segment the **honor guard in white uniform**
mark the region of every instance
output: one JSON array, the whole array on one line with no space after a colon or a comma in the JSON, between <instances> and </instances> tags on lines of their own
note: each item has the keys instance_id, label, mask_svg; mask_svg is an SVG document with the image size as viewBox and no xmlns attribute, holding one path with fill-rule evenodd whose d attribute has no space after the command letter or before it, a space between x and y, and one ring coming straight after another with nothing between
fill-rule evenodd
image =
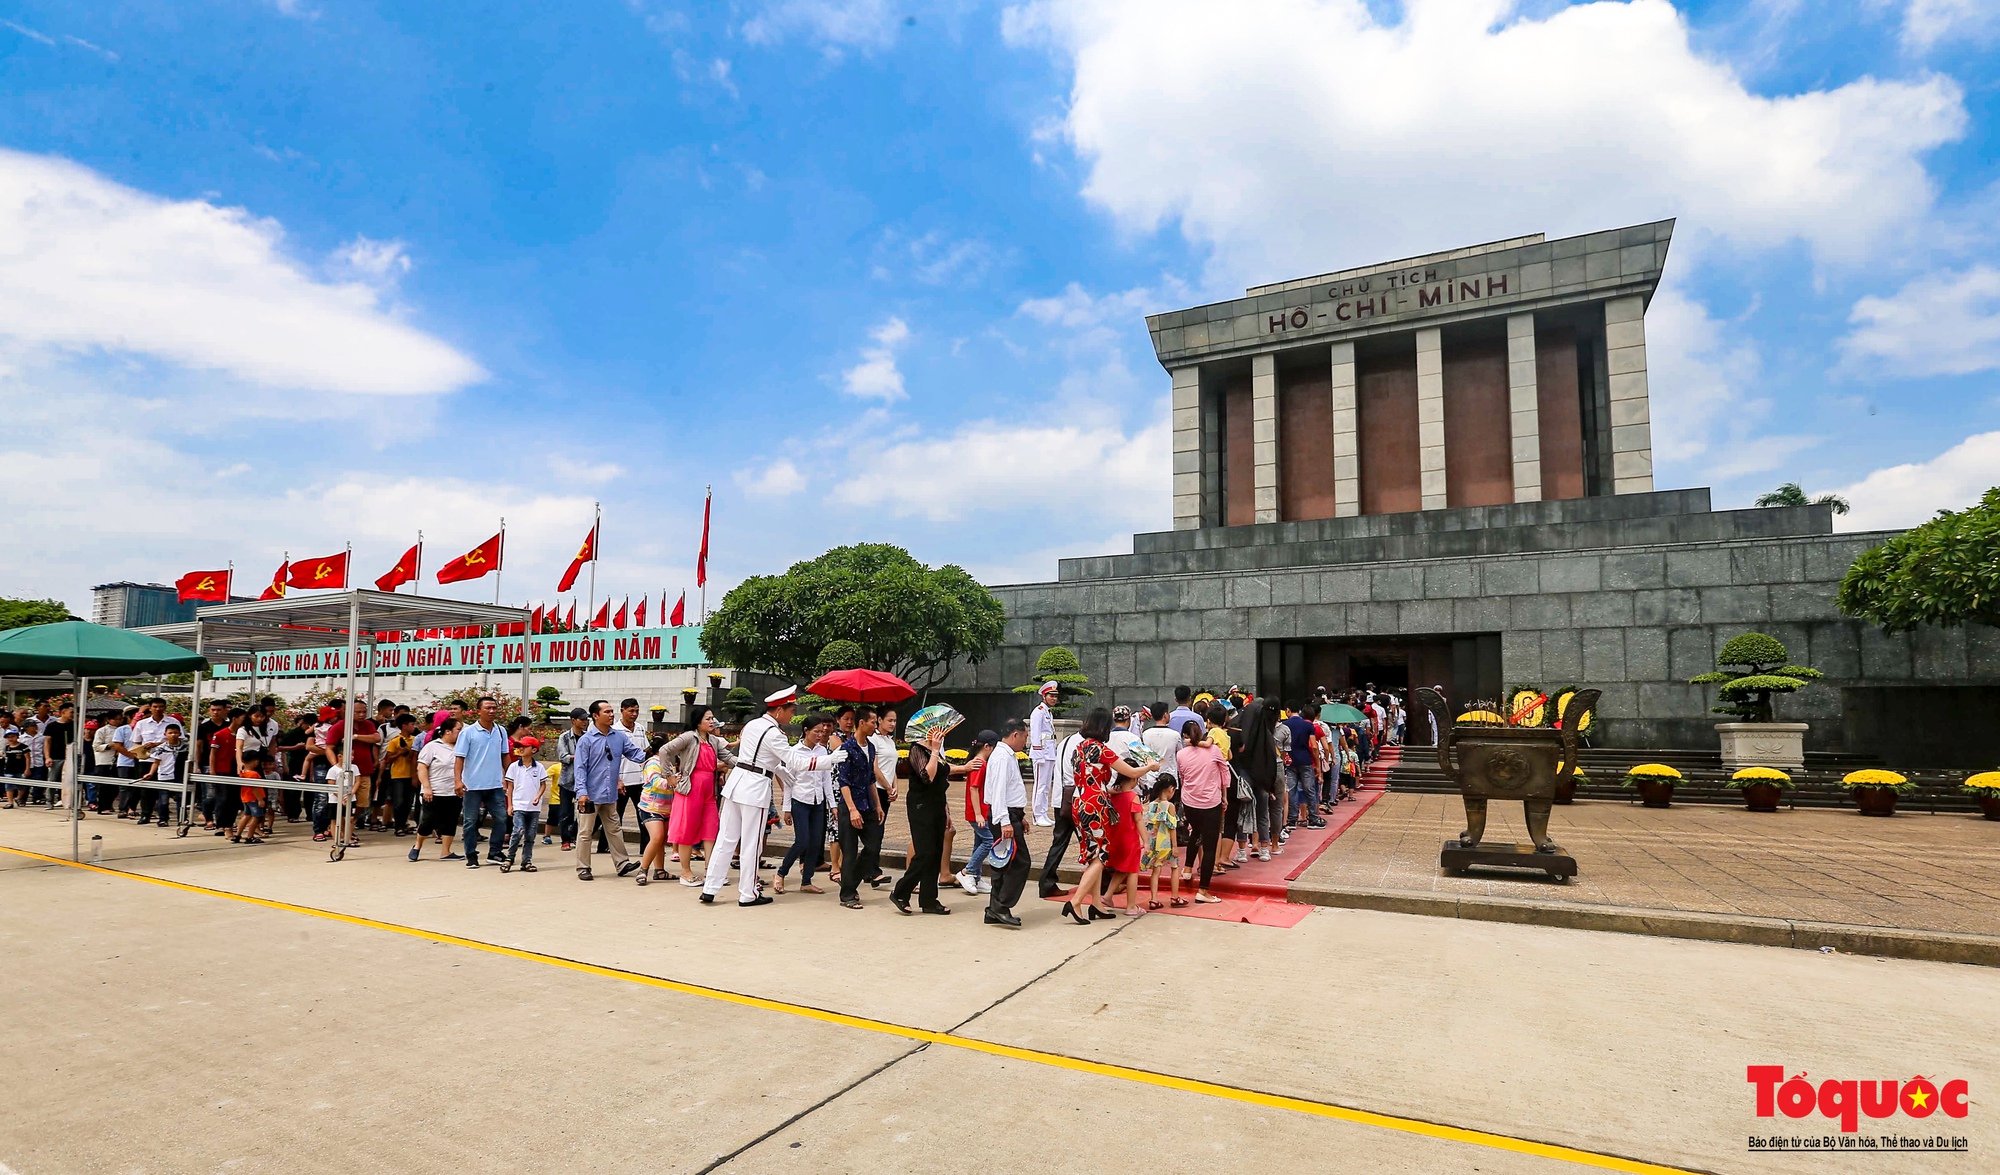
<instances>
[{"instance_id":1,"label":"honor guard in white uniform","mask_svg":"<svg viewBox=\"0 0 2000 1175\"><path fill-rule=\"evenodd\" d=\"M1028 719L1028 750L1034 775L1033 818L1036 825L1046 827L1054 825L1051 809L1056 777L1056 744L1051 704L1058 699L1058 684L1052 681L1043 684L1039 692L1041 700Z\"/></svg>"},{"instance_id":2,"label":"honor guard in white uniform","mask_svg":"<svg viewBox=\"0 0 2000 1175\"><path fill-rule=\"evenodd\" d=\"M740 857L739 906L759 906L773 901L760 892L758 861L775 786L791 784L795 768L788 758L792 747L785 732L796 710L796 688L786 687L765 698L767 713L745 725L738 745L736 762L723 787L719 834L709 854L700 901L711 904L727 881L732 855ZM825 769L845 760L845 754L836 750L806 763L809 768Z\"/></svg>"}]
</instances>

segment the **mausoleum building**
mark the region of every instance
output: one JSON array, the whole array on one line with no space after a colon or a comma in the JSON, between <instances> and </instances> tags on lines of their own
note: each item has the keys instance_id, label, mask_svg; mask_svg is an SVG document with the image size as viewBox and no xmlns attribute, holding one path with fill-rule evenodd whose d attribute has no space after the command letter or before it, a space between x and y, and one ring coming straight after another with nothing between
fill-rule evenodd
<instances>
[{"instance_id":1,"label":"mausoleum building","mask_svg":"<svg viewBox=\"0 0 2000 1175\"><path fill-rule=\"evenodd\" d=\"M1836 533L1827 505L1713 511L1707 489L1656 490L1653 480L1645 315L1666 263L1672 220L1550 241L1530 236L1254 287L1240 299L1154 315L1147 324L1173 393L1173 531L1134 535L1132 553L1060 560L1055 581L996 587L1009 618L1003 647L980 665L962 668L943 690L974 713L1008 710L1042 649L1072 647L1102 702L1142 703L1169 697L1174 684L1241 685L1290 697L1316 687L1440 685L1454 702L1496 697L1516 685L1599 687L1602 746L1714 748L1712 690L1688 685L1729 638L1751 629L1774 634L1827 681L1781 701L1781 717L1812 723L1808 749L1873 752L1910 766L2000 759L2000 731L1977 717L2000 712L2000 634L1977 626L1891 636L1840 615L1833 600L1850 561L1889 533Z\"/></svg>"}]
</instances>

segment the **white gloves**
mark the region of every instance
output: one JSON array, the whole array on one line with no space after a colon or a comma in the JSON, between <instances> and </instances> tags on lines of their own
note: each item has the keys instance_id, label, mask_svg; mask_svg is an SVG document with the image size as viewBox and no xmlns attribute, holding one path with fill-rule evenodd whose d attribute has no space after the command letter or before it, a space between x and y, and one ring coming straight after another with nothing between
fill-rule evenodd
<instances>
[{"instance_id":1,"label":"white gloves","mask_svg":"<svg viewBox=\"0 0 2000 1175\"><path fill-rule=\"evenodd\" d=\"M830 754L822 758L820 764L822 768L829 769L844 763L848 757L848 753L843 749L837 749Z\"/></svg>"}]
</instances>

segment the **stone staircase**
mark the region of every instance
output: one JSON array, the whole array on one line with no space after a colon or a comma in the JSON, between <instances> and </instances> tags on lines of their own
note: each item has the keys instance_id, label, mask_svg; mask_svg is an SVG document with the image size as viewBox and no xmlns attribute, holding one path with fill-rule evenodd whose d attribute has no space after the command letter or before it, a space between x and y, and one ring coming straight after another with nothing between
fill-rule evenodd
<instances>
[{"instance_id":1,"label":"stone staircase","mask_svg":"<svg viewBox=\"0 0 2000 1175\"><path fill-rule=\"evenodd\" d=\"M1742 805L1741 792L1726 785L1730 772L1722 767L1720 751L1587 748L1578 756L1589 781L1578 787L1578 798L1638 801L1637 792L1623 786L1623 774L1640 763L1664 763L1680 771L1684 778L1676 786L1673 802ZM1838 780L1849 771L1885 765L1870 755L1808 751L1804 772L1791 772L1795 786L1786 792L1786 807L1852 808L1854 804ZM1912 812L1977 812L1976 801L1958 790L1964 773L1902 771L1920 787L1900 798L1897 810ZM1457 789L1444 777L1431 747L1406 747L1386 776L1389 791L1455 793Z\"/></svg>"}]
</instances>

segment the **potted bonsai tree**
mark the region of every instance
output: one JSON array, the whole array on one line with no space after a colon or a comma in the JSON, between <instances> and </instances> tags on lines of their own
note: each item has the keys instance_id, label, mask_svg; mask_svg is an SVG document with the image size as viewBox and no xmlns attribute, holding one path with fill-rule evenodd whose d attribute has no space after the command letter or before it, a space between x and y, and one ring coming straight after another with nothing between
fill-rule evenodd
<instances>
[{"instance_id":1,"label":"potted bonsai tree","mask_svg":"<svg viewBox=\"0 0 2000 1175\"><path fill-rule=\"evenodd\" d=\"M1803 770L1803 739L1809 724L1776 722L1772 703L1775 695L1795 692L1822 678L1820 671L1790 663L1786 645L1765 633L1749 632L1730 639L1716 657L1718 669L1690 679L1690 685L1717 685L1720 704L1712 712L1736 716L1740 721L1717 723L1715 728L1720 736L1723 766L1732 769L1754 765Z\"/></svg>"},{"instance_id":2,"label":"potted bonsai tree","mask_svg":"<svg viewBox=\"0 0 2000 1175\"><path fill-rule=\"evenodd\" d=\"M2000 821L2000 771L1988 771L1972 775L1964 781L1961 790L1977 799L1986 820Z\"/></svg>"},{"instance_id":3,"label":"potted bonsai tree","mask_svg":"<svg viewBox=\"0 0 2000 1175\"><path fill-rule=\"evenodd\" d=\"M1841 782L1850 792L1860 813L1865 816L1893 816L1898 796L1916 789L1916 785L1899 773L1880 769L1864 769L1848 773Z\"/></svg>"},{"instance_id":4,"label":"potted bonsai tree","mask_svg":"<svg viewBox=\"0 0 2000 1175\"><path fill-rule=\"evenodd\" d=\"M1785 790L1794 786L1789 775L1772 767L1755 766L1740 769L1732 774L1727 786L1738 789L1743 793L1747 810L1758 812L1777 812Z\"/></svg>"},{"instance_id":5,"label":"potted bonsai tree","mask_svg":"<svg viewBox=\"0 0 2000 1175\"><path fill-rule=\"evenodd\" d=\"M1656 763L1639 764L1628 770L1624 778L1625 785L1638 790L1643 806L1651 808L1670 808L1675 784L1683 777L1678 770L1668 765Z\"/></svg>"}]
</instances>

